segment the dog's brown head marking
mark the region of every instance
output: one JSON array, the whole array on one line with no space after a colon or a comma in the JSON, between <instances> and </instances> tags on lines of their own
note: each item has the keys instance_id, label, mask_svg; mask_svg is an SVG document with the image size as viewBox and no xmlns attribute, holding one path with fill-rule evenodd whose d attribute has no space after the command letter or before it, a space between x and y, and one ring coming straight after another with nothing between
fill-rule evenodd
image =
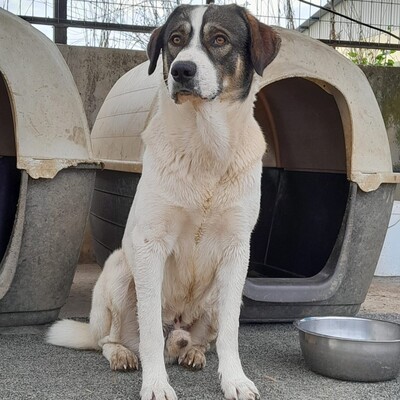
<instances>
[{"instance_id":1,"label":"dog's brown head marking","mask_svg":"<svg viewBox=\"0 0 400 400\"><path fill-rule=\"evenodd\" d=\"M264 70L274 59L280 47L281 39L272 28L260 22L252 15L249 12L245 11L245 15L249 24L250 38L250 51L253 67L258 75L262 76Z\"/></svg>"},{"instance_id":2,"label":"dog's brown head marking","mask_svg":"<svg viewBox=\"0 0 400 400\"><path fill-rule=\"evenodd\" d=\"M147 50L150 62L148 71L151 75L155 70L161 50L163 55L163 66L164 78L171 96L176 102L187 96L197 97L206 100L212 100L222 94L233 101L238 100L243 100L247 97L253 78L254 72L261 76L266 67L276 57L280 44L280 39L277 33L270 27L260 22L245 9L236 5L216 6L217 5L201 6L182 5L175 9L162 27L158 28L152 33Z\"/></svg>"}]
</instances>

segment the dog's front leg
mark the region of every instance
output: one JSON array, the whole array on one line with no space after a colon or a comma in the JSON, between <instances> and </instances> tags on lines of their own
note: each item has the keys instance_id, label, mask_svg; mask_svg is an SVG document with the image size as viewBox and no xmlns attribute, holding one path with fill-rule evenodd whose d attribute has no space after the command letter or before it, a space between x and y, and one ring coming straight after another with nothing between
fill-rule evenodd
<instances>
[{"instance_id":1,"label":"dog's front leg","mask_svg":"<svg viewBox=\"0 0 400 400\"><path fill-rule=\"evenodd\" d=\"M243 288L247 273L249 258L249 241L244 241L231 246L225 251L223 261L218 273L219 298L218 305L218 316L219 330L216 344L219 361L219 372L221 380L221 386L226 399L233 400L253 400L259 398L259 393L253 382L247 378L243 371L239 356L238 345L238 340L239 318Z\"/></svg>"},{"instance_id":2,"label":"dog's front leg","mask_svg":"<svg viewBox=\"0 0 400 400\"><path fill-rule=\"evenodd\" d=\"M131 267L134 276L137 298L138 317L140 337L139 351L142 367L142 377L141 400L177 400L176 394L169 384L164 359L164 340L162 326L162 304L161 300L163 275L166 261L168 256L172 251L170 243L161 235L154 236L150 233L137 227L132 232L131 240L124 240L128 260L133 260Z\"/></svg>"}]
</instances>

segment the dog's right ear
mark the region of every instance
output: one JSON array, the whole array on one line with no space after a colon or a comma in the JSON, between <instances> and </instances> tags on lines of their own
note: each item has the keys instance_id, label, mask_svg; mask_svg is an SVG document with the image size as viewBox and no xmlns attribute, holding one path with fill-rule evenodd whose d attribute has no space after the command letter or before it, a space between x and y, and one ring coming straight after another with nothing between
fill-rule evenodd
<instances>
[{"instance_id":1,"label":"dog's right ear","mask_svg":"<svg viewBox=\"0 0 400 400\"><path fill-rule=\"evenodd\" d=\"M163 31L163 27L159 27L152 32L147 48L147 54L150 62L148 70L148 74L151 75L154 71L156 67L157 63L163 43L162 42L163 40L162 35Z\"/></svg>"}]
</instances>

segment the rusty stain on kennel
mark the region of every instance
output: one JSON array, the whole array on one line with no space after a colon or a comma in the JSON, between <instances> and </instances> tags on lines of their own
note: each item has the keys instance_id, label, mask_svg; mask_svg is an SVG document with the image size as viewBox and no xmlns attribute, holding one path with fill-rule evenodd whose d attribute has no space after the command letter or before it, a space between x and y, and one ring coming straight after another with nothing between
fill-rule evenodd
<instances>
[{"instance_id":1,"label":"rusty stain on kennel","mask_svg":"<svg viewBox=\"0 0 400 400\"><path fill-rule=\"evenodd\" d=\"M372 278L386 230L392 204L395 184L400 182L400 175L393 173L388 141L383 120L371 88L361 70L334 50L317 41L293 31L276 28L282 39L280 52L264 72L255 104L255 115L263 130L269 145L263 164L261 214L252 238L251 255L248 278L245 287L242 321L288 320L307 315L330 314L355 314L364 299ZM94 154L104 162L106 169L97 175L91 218L98 261L102 263L111 250L119 246L129 209L140 174L143 151L140 135L151 115L161 73L148 77L146 62L124 75L113 87L99 113L92 132Z\"/></svg>"},{"instance_id":2,"label":"rusty stain on kennel","mask_svg":"<svg viewBox=\"0 0 400 400\"><path fill-rule=\"evenodd\" d=\"M56 319L60 308L67 298L78 258L92 194L96 164L93 159L89 131L81 100L70 72L56 46L28 23L0 8L0 268L0 326L43 323Z\"/></svg>"}]
</instances>

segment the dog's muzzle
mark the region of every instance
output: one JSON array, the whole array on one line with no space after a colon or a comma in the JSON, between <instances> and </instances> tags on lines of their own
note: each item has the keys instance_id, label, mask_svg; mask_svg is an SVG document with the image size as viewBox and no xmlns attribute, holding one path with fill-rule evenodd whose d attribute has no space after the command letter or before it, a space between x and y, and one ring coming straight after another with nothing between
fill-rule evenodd
<instances>
[{"instance_id":1,"label":"dog's muzzle","mask_svg":"<svg viewBox=\"0 0 400 400\"><path fill-rule=\"evenodd\" d=\"M170 73L173 79L172 98L177 102L179 96L190 96L201 97L199 92L197 88L196 79L197 67L195 63L190 61L178 61L173 64L171 68Z\"/></svg>"},{"instance_id":2,"label":"dog's muzzle","mask_svg":"<svg viewBox=\"0 0 400 400\"><path fill-rule=\"evenodd\" d=\"M197 70L196 64L190 61L185 61L183 62L175 62L171 69L171 74L175 82L176 82L182 85L192 85L194 78L196 74Z\"/></svg>"},{"instance_id":3,"label":"dog's muzzle","mask_svg":"<svg viewBox=\"0 0 400 400\"><path fill-rule=\"evenodd\" d=\"M196 63L189 61L176 61L171 65L170 74L172 78L169 83L172 87L169 90L172 98L176 103L180 104L190 99L199 99L207 101L211 101L220 93L220 89L209 95L204 95L200 87L198 71Z\"/></svg>"}]
</instances>

